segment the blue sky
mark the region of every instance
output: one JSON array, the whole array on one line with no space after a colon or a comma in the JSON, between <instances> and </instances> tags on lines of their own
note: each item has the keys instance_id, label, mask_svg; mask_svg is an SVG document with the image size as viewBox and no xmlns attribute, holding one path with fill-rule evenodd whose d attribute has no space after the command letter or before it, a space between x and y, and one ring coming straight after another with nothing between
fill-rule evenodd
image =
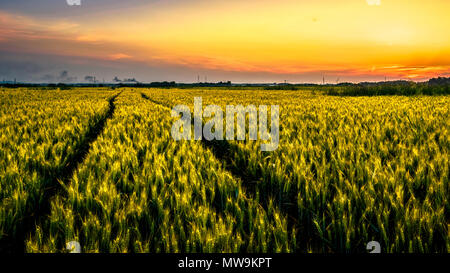
<instances>
[{"instance_id":1,"label":"blue sky","mask_svg":"<svg viewBox=\"0 0 450 273\"><path fill-rule=\"evenodd\" d=\"M100 10L117 9L126 8L132 6L138 6L146 3L159 2L163 2L158 0L85 0L81 0L82 5L78 7L72 7L68 6L66 0L0 0L0 8L9 11L31 14L38 16L52 16L56 17L71 16L77 15L88 12L97 12ZM164 2L174 2L169 0Z\"/></svg>"}]
</instances>

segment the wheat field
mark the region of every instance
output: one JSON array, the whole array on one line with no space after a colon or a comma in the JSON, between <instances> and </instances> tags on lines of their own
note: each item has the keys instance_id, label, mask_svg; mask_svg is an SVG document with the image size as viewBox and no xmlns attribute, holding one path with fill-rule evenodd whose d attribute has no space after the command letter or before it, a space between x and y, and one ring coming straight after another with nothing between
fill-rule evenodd
<instances>
[{"instance_id":1,"label":"wheat field","mask_svg":"<svg viewBox=\"0 0 450 273\"><path fill-rule=\"evenodd\" d=\"M37 90L30 88L8 89L0 89L0 251L51 252L67 252L66 245L73 240L79 242L83 252L120 253L130 252L173 253L185 252L268 253L278 252L317 253L365 253L368 241L379 241L384 253L448 253L450 249L449 161L450 141L450 99L449 95L427 96L335 96L319 90L277 90L209 88L173 89L109 88L73 88L69 90ZM280 105L280 131L278 148L272 152L260 151L261 141L237 140L209 141L175 141L171 135L171 126L176 119L170 115L174 105L188 105L192 111L195 97L202 97L204 105L217 105L225 109L227 105Z\"/></svg>"}]
</instances>

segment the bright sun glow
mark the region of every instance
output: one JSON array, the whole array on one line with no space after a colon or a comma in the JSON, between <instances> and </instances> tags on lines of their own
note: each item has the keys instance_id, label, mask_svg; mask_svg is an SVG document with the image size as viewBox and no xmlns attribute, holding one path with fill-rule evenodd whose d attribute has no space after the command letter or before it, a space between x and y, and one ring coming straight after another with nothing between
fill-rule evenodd
<instances>
[{"instance_id":1,"label":"bright sun glow","mask_svg":"<svg viewBox=\"0 0 450 273\"><path fill-rule=\"evenodd\" d=\"M372 5L370 6L377 5L377 6L381 5L381 0L366 0L368 5Z\"/></svg>"}]
</instances>

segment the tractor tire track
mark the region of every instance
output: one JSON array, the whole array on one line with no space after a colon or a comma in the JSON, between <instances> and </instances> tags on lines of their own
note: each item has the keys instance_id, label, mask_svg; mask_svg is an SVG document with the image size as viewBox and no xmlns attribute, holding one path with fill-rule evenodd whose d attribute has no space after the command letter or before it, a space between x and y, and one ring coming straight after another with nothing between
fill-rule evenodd
<instances>
[{"instance_id":1,"label":"tractor tire track","mask_svg":"<svg viewBox=\"0 0 450 273\"><path fill-rule=\"evenodd\" d=\"M51 201L55 196L64 192L63 185L69 183L74 171L82 163L89 151L91 145L103 131L107 121L113 116L115 109L114 100L122 93L120 92L109 99L109 109L93 126L89 128L85 135L81 138L80 143L74 148L75 152L66 157L64 164L55 168L50 168L42 166L37 166L36 168L40 176L49 183L45 183L45 187L41 192L41 196L35 201L26 205L27 216L20 220L16 225L14 235L4 237L0 242L0 253L26 253L25 244L26 240L35 230L36 224L41 223L47 218L51 211Z\"/></svg>"},{"instance_id":2,"label":"tractor tire track","mask_svg":"<svg viewBox=\"0 0 450 273\"><path fill-rule=\"evenodd\" d=\"M241 184L248 194L247 198L252 198L260 204L266 212L268 209L268 204L270 199L275 200L281 212L287 216L288 231L296 227L298 233L298 229L299 226L297 221L298 211L298 205L296 193L296 188L292 187L289 193L291 204L288 205L284 204L282 206L282 201L278 194L270 193L269 190L259 188L259 185L263 183L262 173L262 169L259 165L255 174L250 173L249 168L248 160L244 160L243 165L238 167L235 163L235 153L238 148L226 140L216 140L208 141L202 137L201 143L206 148L210 150L213 154L222 164L225 170L229 171L233 176L241 181ZM163 107L170 109L170 107L158 101L151 98L142 92L141 94L143 98ZM258 191L260 191L264 194L258 200L255 198ZM301 238L299 234L296 234L297 238ZM300 249L298 245L296 250Z\"/></svg>"}]
</instances>

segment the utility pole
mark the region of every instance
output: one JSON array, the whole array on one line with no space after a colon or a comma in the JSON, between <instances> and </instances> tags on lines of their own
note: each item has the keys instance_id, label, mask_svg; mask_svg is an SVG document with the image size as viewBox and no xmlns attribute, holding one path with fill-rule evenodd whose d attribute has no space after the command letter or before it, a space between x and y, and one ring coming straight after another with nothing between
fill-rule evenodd
<instances>
[{"instance_id":1,"label":"utility pole","mask_svg":"<svg viewBox=\"0 0 450 273\"><path fill-rule=\"evenodd\" d=\"M323 75L323 85L325 85L325 77Z\"/></svg>"},{"instance_id":2,"label":"utility pole","mask_svg":"<svg viewBox=\"0 0 450 273\"><path fill-rule=\"evenodd\" d=\"M197 78L197 82L200 83L200 76L198 74Z\"/></svg>"}]
</instances>

